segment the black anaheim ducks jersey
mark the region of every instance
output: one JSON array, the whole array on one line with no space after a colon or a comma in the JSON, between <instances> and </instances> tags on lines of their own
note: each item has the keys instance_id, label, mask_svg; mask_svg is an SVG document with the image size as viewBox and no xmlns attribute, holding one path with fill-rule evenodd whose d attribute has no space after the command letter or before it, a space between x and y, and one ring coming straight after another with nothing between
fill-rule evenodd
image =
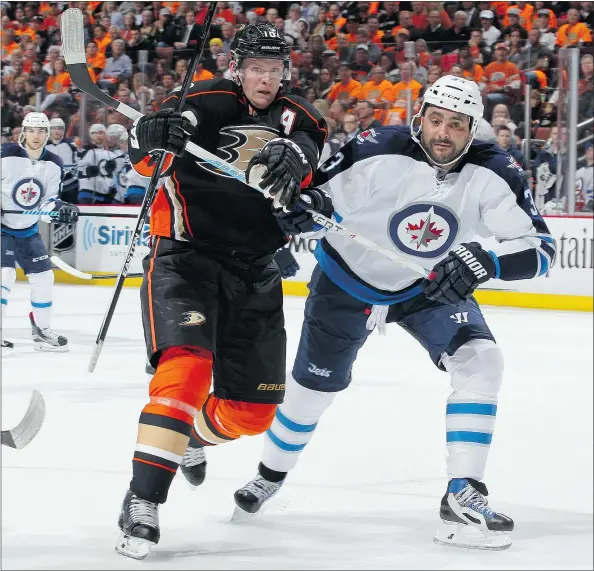
<instances>
[{"instance_id":1,"label":"black anaheim ducks jersey","mask_svg":"<svg viewBox=\"0 0 594 571\"><path fill-rule=\"evenodd\" d=\"M249 255L270 254L286 243L271 210L271 201L257 191L219 171L207 163L186 152L182 157L168 160L165 183L158 191L151 210L151 234L183 241L207 243L228 248ZM230 80L218 79L198 82L192 85L183 110L198 110L200 121L198 135L192 138L193 142L244 171L250 160L269 140L279 137L292 139L302 149L311 166L311 173L302 182L303 188L309 184L314 173L327 136L326 121L311 104L299 96L280 94L267 110L261 112L250 105L239 86ZM132 148L130 154L135 169L142 175L150 175L153 167L148 167L148 158ZM174 90L164 103L162 109L176 107L177 96Z\"/></svg>"}]
</instances>

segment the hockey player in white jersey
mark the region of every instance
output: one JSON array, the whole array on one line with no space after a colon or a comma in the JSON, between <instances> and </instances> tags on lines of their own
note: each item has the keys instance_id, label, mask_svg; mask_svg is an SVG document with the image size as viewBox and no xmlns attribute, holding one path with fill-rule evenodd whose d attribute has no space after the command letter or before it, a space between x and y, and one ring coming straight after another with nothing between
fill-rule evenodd
<instances>
[{"instance_id":1,"label":"hockey player in white jersey","mask_svg":"<svg viewBox=\"0 0 594 571\"><path fill-rule=\"evenodd\" d=\"M555 246L543 219L536 210L521 167L506 152L490 142L472 141L484 108L475 82L447 75L439 79L425 94L420 112L412 119L411 127L389 127L365 131L327 160L316 175L317 197L311 188L312 207L364 236L431 271L427 279L335 233L327 233L314 252L318 262L311 279L299 347L284 402L278 406L274 422L266 433L264 450L257 476L234 494L238 509L254 514L280 487L312 436L323 412L350 382L352 367L358 352L375 326L382 330L386 323L398 323L421 343L436 366L450 375L452 390L446 406L446 428L448 485L440 506L441 525L435 537L436 543L484 549L504 549L511 544L512 519L488 506L487 489L482 481L493 433L503 372L503 356L472 294L478 285L492 278L506 280L530 279L548 272L555 254ZM303 213L279 213L279 224L292 235L315 229L310 215ZM475 235L496 237L498 245L488 252L472 239Z\"/></svg>"},{"instance_id":2,"label":"hockey player in white jersey","mask_svg":"<svg viewBox=\"0 0 594 571\"><path fill-rule=\"evenodd\" d=\"M50 327L50 321L54 276L48 254L38 231L39 211L56 211L59 215L50 219L61 223L70 224L76 222L79 209L59 199L62 176L62 160L45 148L49 135L50 123L44 113L30 112L23 121L19 144L7 144L2 147L1 159L2 207L1 233L2 237L1 251L2 283L2 316L4 320L10 293L16 280L16 263L24 270L30 284L32 311L29 315L32 328L32 336L35 349L43 351L68 351L67 337L55 334ZM2 344L4 354L10 350L14 344L3 339ZM51 221L44 216L44 221Z\"/></svg>"},{"instance_id":3,"label":"hockey player in white jersey","mask_svg":"<svg viewBox=\"0 0 594 571\"><path fill-rule=\"evenodd\" d=\"M83 147L79 153L78 164L79 187L78 204L111 204L116 194L114 175L116 167L115 154L106 148L106 127L101 124L92 124L89 131L91 142Z\"/></svg>"},{"instance_id":4,"label":"hockey player in white jersey","mask_svg":"<svg viewBox=\"0 0 594 571\"><path fill-rule=\"evenodd\" d=\"M55 118L50 120L50 138L46 146L47 150L56 155L62 160L63 166L63 176L61 196L66 202L76 203L79 188L77 163L78 155L78 149L74 142L69 139L65 138L65 131L66 127L64 121L60 118Z\"/></svg>"}]
</instances>

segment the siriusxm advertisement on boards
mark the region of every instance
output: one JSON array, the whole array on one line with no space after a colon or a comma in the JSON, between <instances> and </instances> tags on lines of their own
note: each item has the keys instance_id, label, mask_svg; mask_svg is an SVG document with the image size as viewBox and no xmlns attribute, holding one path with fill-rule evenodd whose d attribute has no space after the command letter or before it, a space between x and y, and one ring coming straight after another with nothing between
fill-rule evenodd
<instances>
[{"instance_id":1,"label":"siriusxm advertisement on boards","mask_svg":"<svg viewBox=\"0 0 594 571\"><path fill-rule=\"evenodd\" d=\"M88 217L82 214L77 224L76 235L76 268L82 271L103 272L119 272L131 241L135 226L135 218L123 218L115 216L98 216ZM142 272L142 260L149 250L149 222L145 224L130 267L129 272L133 273Z\"/></svg>"}]
</instances>

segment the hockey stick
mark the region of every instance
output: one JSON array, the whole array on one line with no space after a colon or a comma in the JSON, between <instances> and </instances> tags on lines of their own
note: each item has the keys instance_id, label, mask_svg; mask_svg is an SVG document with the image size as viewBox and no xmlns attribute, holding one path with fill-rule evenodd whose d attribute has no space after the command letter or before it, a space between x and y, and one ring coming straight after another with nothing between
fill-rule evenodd
<instances>
[{"instance_id":1,"label":"hockey stick","mask_svg":"<svg viewBox=\"0 0 594 571\"><path fill-rule=\"evenodd\" d=\"M115 106L105 100L106 94L100 96L94 88L101 92L90 79L87 69L84 42L84 28L82 11L78 9L68 9L61 16L61 32L64 57L71 79L76 86L94 97L128 116L133 112L134 120L142 115L119 101ZM131 238L126 258L115 284L113 295L97 337L95 345L88 368L89 372L93 372L95 368L104 343L113 314L123 286L124 281L147 216L157 190L157 184L162 172L166 157L166 152L160 152L158 161L145 194L134 232ZM175 110L179 110L183 108L188 91L192 83L193 75L204 50L216 8L216 2L211 2L203 25L202 36L193 53L181 88Z\"/></svg>"},{"instance_id":2,"label":"hockey stick","mask_svg":"<svg viewBox=\"0 0 594 571\"><path fill-rule=\"evenodd\" d=\"M83 280L112 279L117 278L119 274L102 274L102 275L83 272L69 265L60 258L56 256L51 256L50 260L56 267L73 276ZM132 273L125 276L127 278L133 278L142 277L143 273Z\"/></svg>"},{"instance_id":3,"label":"hockey stick","mask_svg":"<svg viewBox=\"0 0 594 571\"><path fill-rule=\"evenodd\" d=\"M314 221L323 228L339 234L345 238L355 242L368 249L377 253L426 277L429 275L429 271L412 261L407 260L392 250L384 248L334 221L313 210L306 210L311 214ZM98 99L110 107L119 111L129 118L134 119L140 116L139 112L116 100L103 92L92 82L85 64L73 64L68 67L73 82L89 95ZM231 177L246 184L244 172L190 141L186 146L186 151L198 158L212 165ZM64 54L66 62L77 62L84 61L84 53L70 53L64 45ZM256 185L248 185L262 194L262 189Z\"/></svg>"},{"instance_id":4,"label":"hockey stick","mask_svg":"<svg viewBox=\"0 0 594 571\"><path fill-rule=\"evenodd\" d=\"M37 390L33 390L30 402L27 410L21 422L14 428L10 430L1 430L1 444L16 449L20 449L24 447L34 438L41 428L45 417L45 403L43 397Z\"/></svg>"},{"instance_id":5,"label":"hockey stick","mask_svg":"<svg viewBox=\"0 0 594 571\"><path fill-rule=\"evenodd\" d=\"M42 216L59 217L59 211L44 211L34 210L28 211L8 210L4 210L2 214L14 214L31 215ZM79 213L79 217L105 217L107 213L95 212L87 212L83 213ZM125 214L121 213L116 215L119 218L137 218L137 215L133 214Z\"/></svg>"}]
</instances>

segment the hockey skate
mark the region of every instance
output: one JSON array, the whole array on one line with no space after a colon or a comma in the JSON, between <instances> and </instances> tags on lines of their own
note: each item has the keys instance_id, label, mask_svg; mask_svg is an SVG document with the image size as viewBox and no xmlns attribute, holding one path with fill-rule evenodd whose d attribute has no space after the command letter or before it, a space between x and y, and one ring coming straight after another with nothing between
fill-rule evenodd
<instances>
[{"instance_id":1,"label":"hockey skate","mask_svg":"<svg viewBox=\"0 0 594 571\"><path fill-rule=\"evenodd\" d=\"M194 489L203 483L206 475L206 464L207 464L204 447L196 448L188 446L184 454L180 468L182 473L192 489Z\"/></svg>"},{"instance_id":2,"label":"hockey skate","mask_svg":"<svg viewBox=\"0 0 594 571\"><path fill-rule=\"evenodd\" d=\"M11 354L13 350L15 344L11 342L6 340L2 340L2 356L5 357Z\"/></svg>"},{"instance_id":3,"label":"hockey skate","mask_svg":"<svg viewBox=\"0 0 594 571\"><path fill-rule=\"evenodd\" d=\"M503 514L492 511L488 506L487 496L488 492L484 483L469 479L454 479L450 481L446 493L442 499L440 509L440 516L443 522L435 535L434 542L443 545L474 549L493 550L501 550L509 548L512 542L511 533L515 527L512 519Z\"/></svg>"},{"instance_id":4,"label":"hockey skate","mask_svg":"<svg viewBox=\"0 0 594 571\"><path fill-rule=\"evenodd\" d=\"M263 504L273 497L282 487L283 481L277 482L268 481L259 474L247 484L235 492L234 496L236 508L232 519L237 520L244 519L247 514L255 514L262 508Z\"/></svg>"},{"instance_id":5,"label":"hockey skate","mask_svg":"<svg viewBox=\"0 0 594 571\"><path fill-rule=\"evenodd\" d=\"M158 504L149 502L138 497L129 489L123 501L118 523L121 532L114 550L125 556L140 560L147 556L151 548L159 542L160 536L160 531L158 517Z\"/></svg>"},{"instance_id":6,"label":"hockey skate","mask_svg":"<svg viewBox=\"0 0 594 571\"><path fill-rule=\"evenodd\" d=\"M53 332L50 327L49 327L43 329L37 326L34 320L34 318L32 311L29 315L32 328L32 336L34 344L34 349L38 351L65 352L69 350L67 338Z\"/></svg>"}]
</instances>

